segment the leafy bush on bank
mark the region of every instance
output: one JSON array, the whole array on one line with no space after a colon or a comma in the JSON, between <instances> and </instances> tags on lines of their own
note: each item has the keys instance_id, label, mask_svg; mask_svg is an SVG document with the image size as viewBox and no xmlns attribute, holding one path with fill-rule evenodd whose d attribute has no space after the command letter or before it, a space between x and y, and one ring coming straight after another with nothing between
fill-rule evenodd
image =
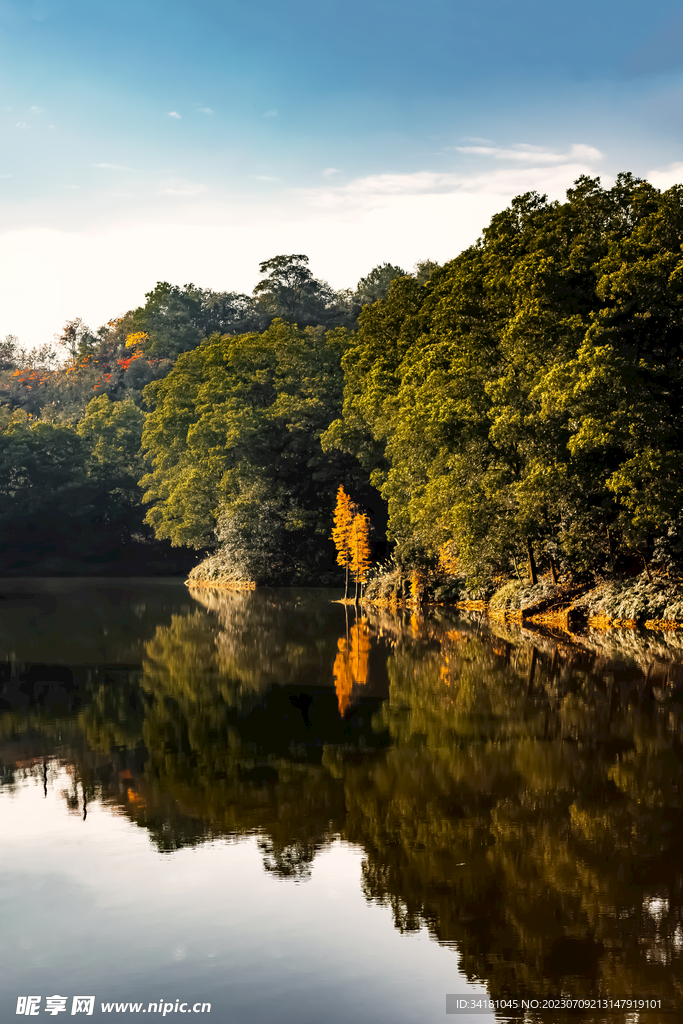
<instances>
[{"instance_id":1,"label":"leafy bush on bank","mask_svg":"<svg viewBox=\"0 0 683 1024\"><path fill-rule=\"evenodd\" d=\"M656 578L650 581L644 573L640 576L625 580L613 580L600 585L575 602L574 608L585 612L588 617L593 618L603 617L612 620L633 620L640 624L650 621L683 621L683 587L669 579Z\"/></svg>"}]
</instances>

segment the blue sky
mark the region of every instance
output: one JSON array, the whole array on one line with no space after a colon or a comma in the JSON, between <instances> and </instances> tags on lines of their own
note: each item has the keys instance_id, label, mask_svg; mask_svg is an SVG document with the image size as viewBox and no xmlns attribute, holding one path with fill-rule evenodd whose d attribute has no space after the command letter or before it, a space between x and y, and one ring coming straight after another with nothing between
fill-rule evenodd
<instances>
[{"instance_id":1,"label":"blue sky","mask_svg":"<svg viewBox=\"0 0 683 1024\"><path fill-rule=\"evenodd\" d=\"M409 269L420 258L449 259L477 237L490 216L517 194L532 188L559 198L579 173L599 174L609 184L618 170L630 170L664 187L683 178L683 10L672 2L578 1L570 5L526 0L423 0L419 5L387 0L249 0L164 0L0 0L0 337L13 332L27 345L49 340L65 319L80 315L94 327L140 302L158 278L249 292L258 279L258 262L279 253L307 252L313 271L336 287L351 286L378 261L390 260Z\"/></svg>"}]
</instances>

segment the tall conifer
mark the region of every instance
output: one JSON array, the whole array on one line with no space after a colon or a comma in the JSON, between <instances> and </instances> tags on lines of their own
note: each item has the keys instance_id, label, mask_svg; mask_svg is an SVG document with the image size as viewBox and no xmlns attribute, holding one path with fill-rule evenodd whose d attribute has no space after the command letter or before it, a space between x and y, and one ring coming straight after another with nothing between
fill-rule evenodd
<instances>
[{"instance_id":1,"label":"tall conifer","mask_svg":"<svg viewBox=\"0 0 683 1024\"><path fill-rule=\"evenodd\" d=\"M357 507L340 484L337 494L337 500L333 517L334 524L332 532L332 538L337 550L337 564L345 568L345 601L348 597L349 571L352 559L352 532L354 516L358 512Z\"/></svg>"},{"instance_id":2,"label":"tall conifer","mask_svg":"<svg viewBox=\"0 0 683 1024\"><path fill-rule=\"evenodd\" d=\"M355 597L356 603L358 599L358 586L361 585L361 599L362 597L362 586L366 582L371 564L371 551L369 539L370 531L370 524L368 516L357 511L352 520L351 539L351 556L350 569L356 584Z\"/></svg>"}]
</instances>

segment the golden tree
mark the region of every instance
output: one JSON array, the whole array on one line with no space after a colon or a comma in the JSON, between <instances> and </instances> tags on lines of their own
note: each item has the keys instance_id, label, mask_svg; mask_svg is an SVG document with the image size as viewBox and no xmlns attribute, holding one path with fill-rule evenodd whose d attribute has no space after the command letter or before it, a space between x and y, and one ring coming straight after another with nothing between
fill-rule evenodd
<instances>
[{"instance_id":1,"label":"golden tree","mask_svg":"<svg viewBox=\"0 0 683 1024\"><path fill-rule=\"evenodd\" d=\"M439 554L438 559L440 568L447 574L454 577L460 575L462 571L459 556L456 545L453 541L448 541L439 548Z\"/></svg>"},{"instance_id":2,"label":"golden tree","mask_svg":"<svg viewBox=\"0 0 683 1024\"><path fill-rule=\"evenodd\" d=\"M350 563L350 570L356 584L355 601L358 602L358 588L361 584L361 599L362 597L362 586L366 582L371 565L370 528L369 517L365 513L356 512L352 519L350 541L351 554Z\"/></svg>"},{"instance_id":3,"label":"golden tree","mask_svg":"<svg viewBox=\"0 0 683 1024\"><path fill-rule=\"evenodd\" d=\"M127 335L125 346L127 348L136 348L144 344L149 338L148 332L144 331L139 331Z\"/></svg>"},{"instance_id":4,"label":"golden tree","mask_svg":"<svg viewBox=\"0 0 683 1024\"><path fill-rule=\"evenodd\" d=\"M357 506L353 502L349 495L345 492L344 487L340 484L337 494L337 501L333 516L334 525L332 532L332 538L337 550L337 564L345 568L345 601L348 597L349 572L352 559L352 530L354 517L358 512Z\"/></svg>"}]
</instances>

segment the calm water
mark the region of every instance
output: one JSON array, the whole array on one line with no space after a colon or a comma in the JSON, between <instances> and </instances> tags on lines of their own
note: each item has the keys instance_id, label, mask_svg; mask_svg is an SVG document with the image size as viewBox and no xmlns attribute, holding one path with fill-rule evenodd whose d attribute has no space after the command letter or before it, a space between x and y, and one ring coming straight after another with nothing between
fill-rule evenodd
<instances>
[{"instance_id":1,"label":"calm water","mask_svg":"<svg viewBox=\"0 0 683 1024\"><path fill-rule=\"evenodd\" d=\"M505 1012L446 1015L446 994L525 1000L552 996L678 999L678 1014L580 1014L587 1021L683 1021L683 746L683 636L590 633L573 643L441 612L426 618L372 613L362 620L330 600L330 591L189 592L179 581L31 581L0 582L0 1023L16 1019L17 998L40 995L40 1019L72 1019L73 996L95 996L93 1019L136 1021L183 1020L180 1008L212 1004L200 1019L215 1022L317 1024L509 1020L523 1017ZM106 1002L141 1003L141 1011L102 1012ZM66 997L64 1014L48 1015L46 998ZM577 1020L557 1011L525 1020Z\"/></svg>"}]
</instances>

